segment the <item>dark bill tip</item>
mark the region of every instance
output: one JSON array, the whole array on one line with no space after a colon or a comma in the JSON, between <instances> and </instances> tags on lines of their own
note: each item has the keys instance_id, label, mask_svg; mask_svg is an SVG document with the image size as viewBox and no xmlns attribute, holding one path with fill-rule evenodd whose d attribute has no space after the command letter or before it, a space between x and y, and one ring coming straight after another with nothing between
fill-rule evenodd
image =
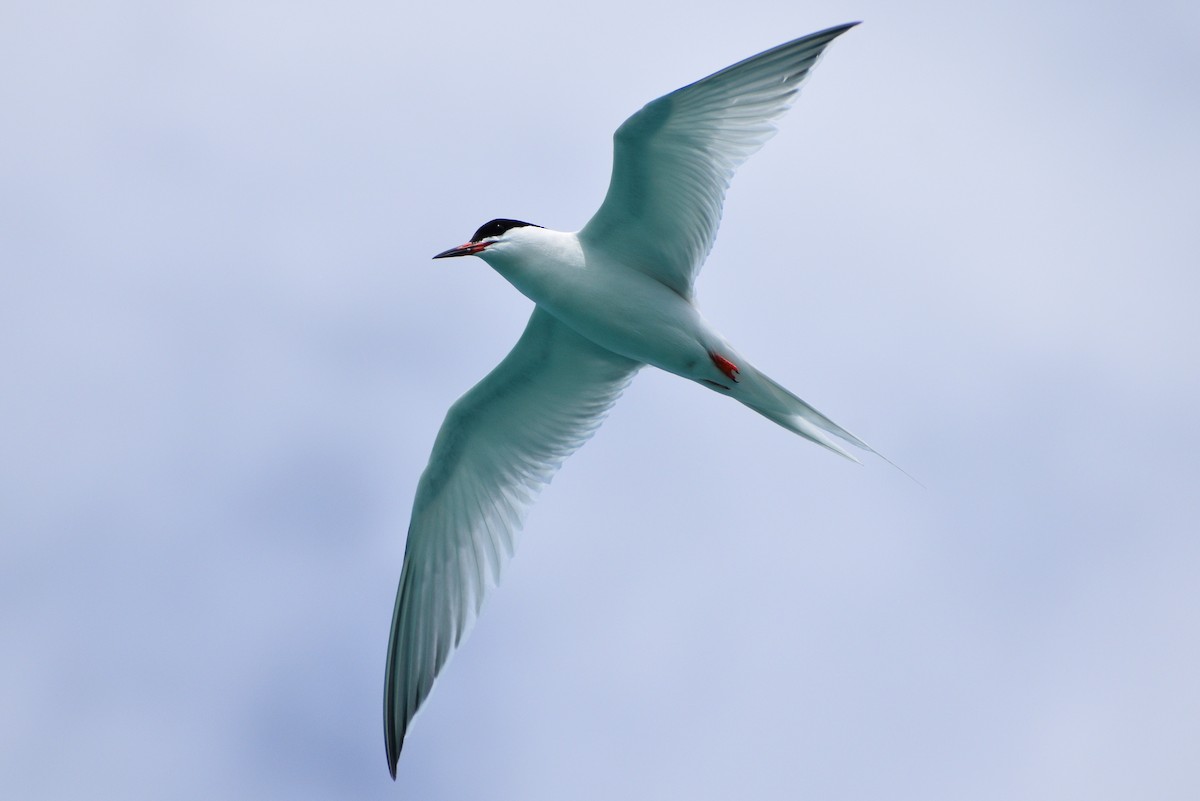
<instances>
[{"instance_id":1,"label":"dark bill tip","mask_svg":"<svg viewBox=\"0 0 1200 801\"><path fill-rule=\"evenodd\" d=\"M438 259L477 254L485 249L488 243L473 242L469 242L454 248L443 251L432 257L434 259Z\"/></svg>"}]
</instances>

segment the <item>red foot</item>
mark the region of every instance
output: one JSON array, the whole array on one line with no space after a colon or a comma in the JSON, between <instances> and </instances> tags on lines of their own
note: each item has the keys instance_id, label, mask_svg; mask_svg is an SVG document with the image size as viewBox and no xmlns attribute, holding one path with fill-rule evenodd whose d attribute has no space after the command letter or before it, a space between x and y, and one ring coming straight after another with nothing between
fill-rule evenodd
<instances>
[{"instance_id":1,"label":"red foot","mask_svg":"<svg viewBox=\"0 0 1200 801\"><path fill-rule=\"evenodd\" d=\"M709 356L713 362L721 372L734 382L739 382L738 376L739 368L733 363L716 352L709 352Z\"/></svg>"}]
</instances>

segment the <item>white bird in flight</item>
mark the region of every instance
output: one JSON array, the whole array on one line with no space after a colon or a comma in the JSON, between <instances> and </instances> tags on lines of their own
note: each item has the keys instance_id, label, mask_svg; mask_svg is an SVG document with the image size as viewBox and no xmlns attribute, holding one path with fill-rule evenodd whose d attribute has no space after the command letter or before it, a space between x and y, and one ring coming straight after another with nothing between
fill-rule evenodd
<instances>
[{"instance_id":1,"label":"white bird in flight","mask_svg":"<svg viewBox=\"0 0 1200 801\"><path fill-rule=\"evenodd\" d=\"M714 242L726 190L736 169L775 133L773 122L786 112L825 47L857 22L826 29L770 49L651 102L624 122L615 133L612 176L604 203L580 232L560 232L517 220L495 219L480 227L468 242L433 257L479 256L537 305L523 334L502 362L449 409L417 488L392 623L385 678L385 735L388 765L393 778L408 727L447 660L479 612L487 590L496 585L528 507L564 461L590 437L640 368L648 364L694 381L738 401L793 432L853 460L837 439L874 453L869 446L756 369L701 316L694 302L693 283Z\"/></svg>"}]
</instances>

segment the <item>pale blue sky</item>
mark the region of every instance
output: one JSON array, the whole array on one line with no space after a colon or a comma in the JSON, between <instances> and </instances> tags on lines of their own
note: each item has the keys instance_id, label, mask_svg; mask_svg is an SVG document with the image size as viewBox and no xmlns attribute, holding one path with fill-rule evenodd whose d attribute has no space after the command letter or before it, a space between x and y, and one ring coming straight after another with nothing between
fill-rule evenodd
<instances>
[{"instance_id":1,"label":"pale blue sky","mask_svg":"<svg viewBox=\"0 0 1200 801\"><path fill-rule=\"evenodd\" d=\"M381 3L118 3L11 3L0 6L0 366L8 390L0 394L0 784L12 798L590 799L1189 800L1200 796L1200 592L1198 239L1200 200L1200 13L1194 3L609 3L581 12L561 3L458 3L428 9ZM429 261L491 217L511 216L566 230L582 226L605 192L612 129L647 100L795 36L857 18L866 22L832 45L776 138L738 173L717 246L697 286L704 313L756 364L925 481L923 492L877 459L861 469L807 444L742 407L673 377L643 371L596 438L569 462L532 512L516 560L411 730L395 786L386 775L380 706L384 652L412 491L446 407L497 362L522 329L530 305L479 260Z\"/></svg>"}]
</instances>

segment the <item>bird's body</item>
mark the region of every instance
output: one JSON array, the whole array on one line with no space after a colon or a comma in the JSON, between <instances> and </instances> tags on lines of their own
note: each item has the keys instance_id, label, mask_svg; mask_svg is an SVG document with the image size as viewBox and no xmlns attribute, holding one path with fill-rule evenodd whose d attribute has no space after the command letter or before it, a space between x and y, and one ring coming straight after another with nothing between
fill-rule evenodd
<instances>
[{"instance_id":1,"label":"bird's body","mask_svg":"<svg viewBox=\"0 0 1200 801\"><path fill-rule=\"evenodd\" d=\"M529 225L513 232L514 244L520 244L519 258L499 249L487 249L479 255L527 297L578 333L615 354L694 380L726 380L707 354L727 347L723 340L705 321L693 303L655 279L622 263L600 249L583 244L576 233L554 231Z\"/></svg>"},{"instance_id":2,"label":"bird's body","mask_svg":"<svg viewBox=\"0 0 1200 801\"><path fill-rule=\"evenodd\" d=\"M648 364L732 397L784 427L851 459L838 440L870 451L869 447L752 366L702 317L694 301L693 282L715 239L726 188L737 166L762 145L827 44L850 28L853 23L822 31L769 50L647 104L620 127L615 135L613 175L605 201L583 230L564 233L508 218L489 221L466 243L434 258L478 255L537 305L523 334L502 363L450 408L417 489L393 620L385 683L385 732L389 765L393 777L407 727L452 651L478 613L487 589L496 584L528 506L564 460L590 437L637 371Z\"/></svg>"}]
</instances>

